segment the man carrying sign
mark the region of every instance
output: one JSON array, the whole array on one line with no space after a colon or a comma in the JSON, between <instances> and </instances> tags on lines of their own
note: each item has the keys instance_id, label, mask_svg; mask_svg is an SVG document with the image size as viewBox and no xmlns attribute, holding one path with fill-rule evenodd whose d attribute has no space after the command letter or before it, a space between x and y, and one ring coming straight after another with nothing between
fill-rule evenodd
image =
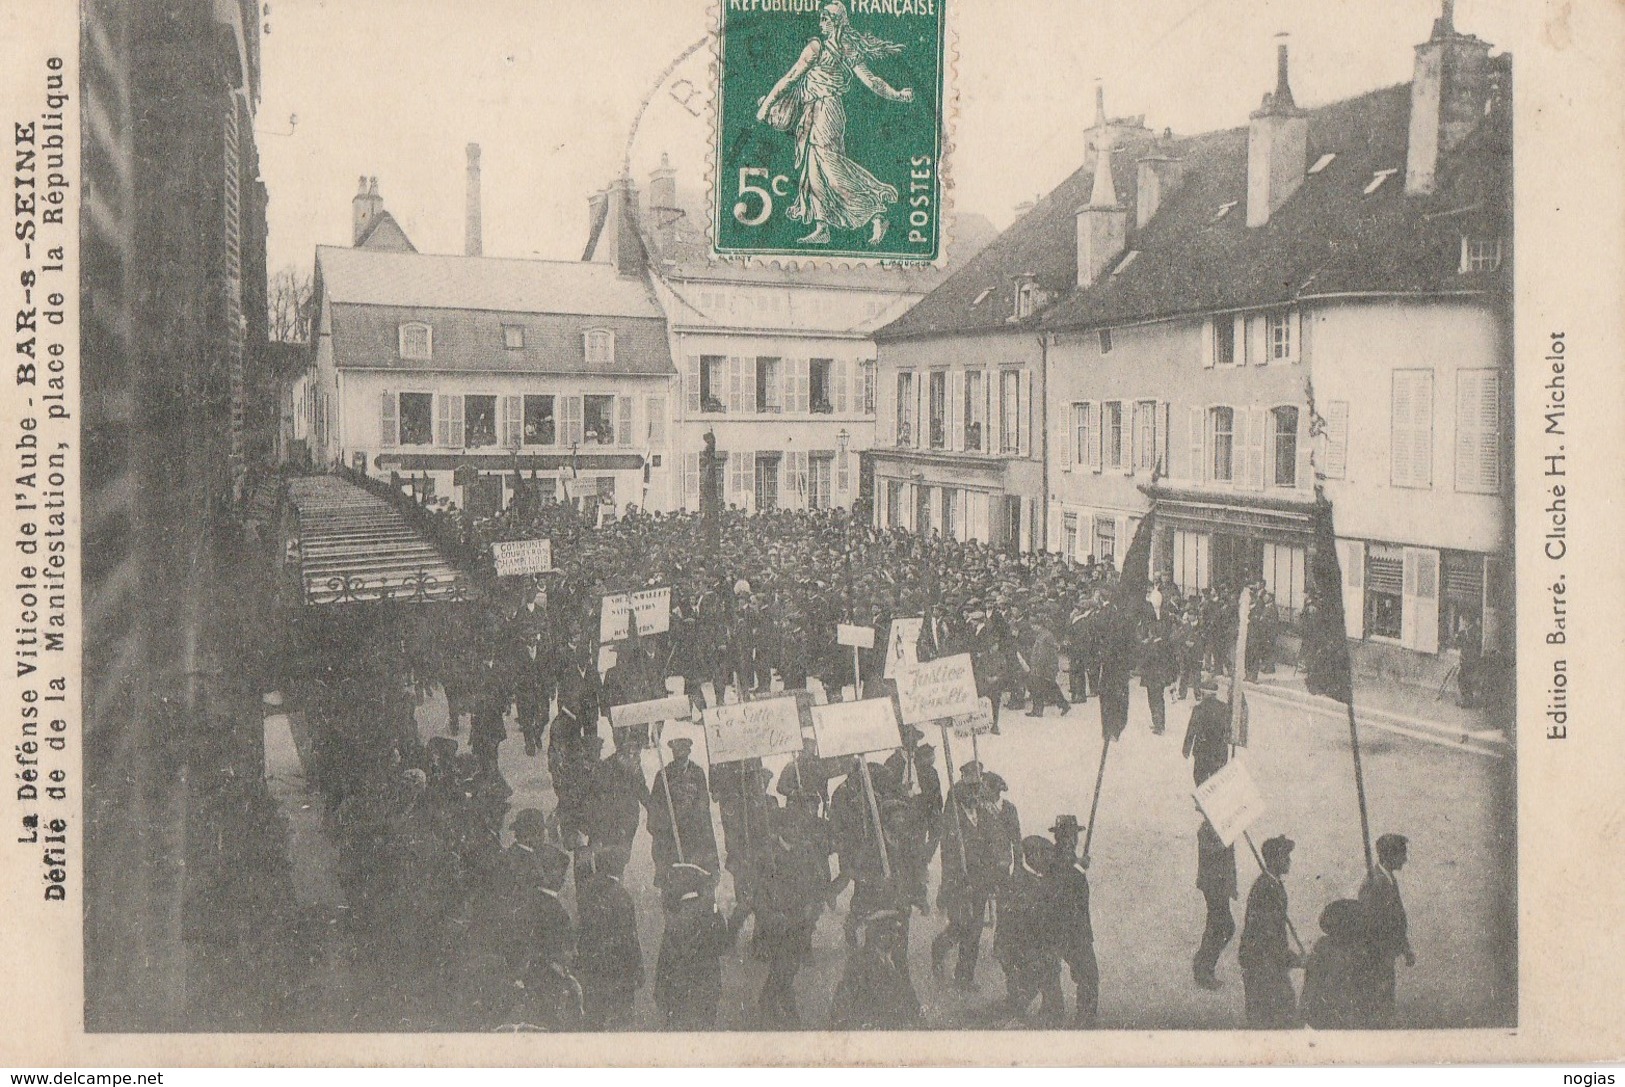
<instances>
[{"instance_id":1,"label":"man carrying sign","mask_svg":"<svg viewBox=\"0 0 1625 1087\"><path fill-rule=\"evenodd\" d=\"M718 851L712 824L708 786L705 771L689 760L694 742L686 737L676 737L668 742L673 758L656 776L646 803L648 807L647 824L651 834L656 887L666 888L673 866L682 863L696 865L714 875L718 870Z\"/></svg>"}]
</instances>

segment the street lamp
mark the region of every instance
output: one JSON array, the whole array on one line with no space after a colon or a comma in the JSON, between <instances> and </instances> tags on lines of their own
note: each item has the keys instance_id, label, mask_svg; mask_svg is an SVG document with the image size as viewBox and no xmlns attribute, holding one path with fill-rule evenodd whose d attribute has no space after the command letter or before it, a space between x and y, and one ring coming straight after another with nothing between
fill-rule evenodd
<instances>
[{"instance_id":1,"label":"street lamp","mask_svg":"<svg viewBox=\"0 0 1625 1087\"><path fill-rule=\"evenodd\" d=\"M838 451L844 454L847 450L851 434L843 427L837 434Z\"/></svg>"}]
</instances>

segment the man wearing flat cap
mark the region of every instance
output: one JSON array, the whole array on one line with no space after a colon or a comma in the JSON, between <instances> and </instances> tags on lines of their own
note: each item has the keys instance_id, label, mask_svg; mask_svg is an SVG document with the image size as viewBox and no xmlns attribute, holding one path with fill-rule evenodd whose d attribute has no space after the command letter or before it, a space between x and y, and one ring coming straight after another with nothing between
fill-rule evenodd
<instances>
[{"instance_id":1,"label":"man wearing flat cap","mask_svg":"<svg viewBox=\"0 0 1625 1087\"><path fill-rule=\"evenodd\" d=\"M1402 835L1389 833L1379 837L1376 843L1377 862L1368 875L1357 897L1365 913L1372 958L1372 989L1366 1006L1372 1009L1373 1027L1384 1028L1392 1025L1396 1009L1395 959L1403 957L1408 967L1415 965L1415 957L1408 936L1408 923L1406 911L1397 882L1397 872L1408 862L1408 839Z\"/></svg>"},{"instance_id":2,"label":"man wearing flat cap","mask_svg":"<svg viewBox=\"0 0 1625 1087\"><path fill-rule=\"evenodd\" d=\"M1192 711L1183 745L1183 757L1193 759L1193 782L1199 786L1229 762L1230 752L1232 711L1229 703L1220 700L1217 695L1217 681L1210 678L1201 681L1198 686L1199 701Z\"/></svg>"},{"instance_id":3,"label":"man wearing flat cap","mask_svg":"<svg viewBox=\"0 0 1625 1087\"><path fill-rule=\"evenodd\" d=\"M1260 851L1263 867L1249 893L1238 953L1242 973L1247 1026L1252 1029L1292 1029L1301 1025L1297 998L1289 972L1303 964L1288 942L1288 898L1283 879L1289 870L1294 842L1281 834L1263 842Z\"/></svg>"},{"instance_id":4,"label":"man wearing flat cap","mask_svg":"<svg viewBox=\"0 0 1625 1087\"><path fill-rule=\"evenodd\" d=\"M712 874L718 870L718 851L711 818L708 784L704 771L690 760L694 741L686 737L675 737L667 742L673 758L656 776L649 793L647 823L651 836L656 885L664 888L672 866L682 862L698 865Z\"/></svg>"}]
</instances>

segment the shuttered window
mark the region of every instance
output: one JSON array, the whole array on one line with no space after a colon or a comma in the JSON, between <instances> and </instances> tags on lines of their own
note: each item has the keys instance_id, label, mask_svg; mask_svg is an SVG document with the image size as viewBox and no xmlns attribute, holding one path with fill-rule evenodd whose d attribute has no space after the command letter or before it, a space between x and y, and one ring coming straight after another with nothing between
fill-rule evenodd
<instances>
[{"instance_id":1,"label":"shuttered window","mask_svg":"<svg viewBox=\"0 0 1625 1087\"><path fill-rule=\"evenodd\" d=\"M1459 492L1496 494L1501 488L1501 468L1499 410L1500 392L1498 371L1491 369L1465 369L1457 372L1456 446L1455 487Z\"/></svg>"},{"instance_id":2,"label":"shuttered window","mask_svg":"<svg viewBox=\"0 0 1625 1087\"><path fill-rule=\"evenodd\" d=\"M1208 411L1208 447L1211 453L1208 478L1216 482L1232 482L1234 471L1235 411L1229 407L1215 407Z\"/></svg>"},{"instance_id":3,"label":"shuttered window","mask_svg":"<svg viewBox=\"0 0 1625 1087\"><path fill-rule=\"evenodd\" d=\"M523 428L523 396L503 396L502 401L502 445L508 448L517 448L522 444Z\"/></svg>"},{"instance_id":4,"label":"shuttered window","mask_svg":"<svg viewBox=\"0 0 1625 1087\"><path fill-rule=\"evenodd\" d=\"M1090 461L1090 451L1095 441L1094 432L1093 404L1089 403L1074 403L1072 407L1073 423L1073 450L1072 463L1081 467L1087 467Z\"/></svg>"},{"instance_id":5,"label":"shuttered window","mask_svg":"<svg viewBox=\"0 0 1625 1087\"><path fill-rule=\"evenodd\" d=\"M1432 485L1433 370L1395 370L1392 375L1391 414L1391 485L1398 487L1427 489Z\"/></svg>"},{"instance_id":6,"label":"shuttered window","mask_svg":"<svg viewBox=\"0 0 1625 1087\"><path fill-rule=\"evenodd\" d=\"M564 426L564 445L577 446L583 443L583 402L581 396L567 396L562 398Z\"/></svg>"},{"instance_id":7,"label":"shuttered window","mask_svg":"<svg viewBox=\"0 0 1625 1087\"><path fill-rule=\"evenodd\" d=\"M1118 470L1125 466L1124 449L1122 403L1114 401L1101 404L1101 426L1102 462L1105 469Z\"/></svg>"},{"instance_id":8,"label":"shuttered window","mask_svg":"<svg viewBox=\"0 0 1625 1087\"><path fill-rule=\"evenodd\" d=\"M646 424L645 433L646 443L652 448L659 448L664 446L666 439L666 398L662 396L646 397Z\"/></svg>"},{"instance_id":9,"label":"shuttered window","mask_svg":"<svg viewBox=\"0 0 1625 1087\"><path fill-rule=\"evenodd\" d=\"M1325 421L1322 470L1327 479L1343 479L1347 477L1347 465L1350 405L1348 401L1335 400L1328 403Z\"/></svg>"},{"instance_id":10,"label":"shuttered window","mask_svg":"<svg viewBox=\"0 0 1625 1087\"><path fill-rule=\"evenodd\" d=\"M396 394L388 392L381 394L380 443L383 448L393 448L397 443L397 403Z\"/></svg>"},{"instance_id":11,"label":"shuttered window","mask_svg":"<svg viewBox=\"0 0 1625 1087\"><path fill-rule=\"evenodd\" d=\"M684 509L697 510L700 505L701 460L698 452L684 454L683 503Z\"/></svg>"},{"instance_id":12,"label":"shuttered window","mask_svg":"<svg viewBox=\"0 0 1625 1087\"><path fill-rule=\"evenodd\" d=\"M439 400L439 418L438 441L441 446L460 448L464 446L464 399L462 395L440 395Z\"/></svg>"},{"instance_id":13,"label":"shuttered window","mask_svg":"<svg viewBox=\"0 0 1625 1087\"><path fill-rule=\"evenodd\" d=\"M1157 429L1158 414L1156 401L1139 401L1134 404L1134 469L1149 473L1155 469L1158 461L1159 445Z\"/></svg>"}]
</instances>

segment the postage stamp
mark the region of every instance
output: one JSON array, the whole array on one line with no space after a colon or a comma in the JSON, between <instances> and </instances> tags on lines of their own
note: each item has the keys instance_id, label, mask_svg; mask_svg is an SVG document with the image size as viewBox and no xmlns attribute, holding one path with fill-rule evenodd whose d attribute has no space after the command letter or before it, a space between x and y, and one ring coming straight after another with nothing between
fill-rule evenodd
<instances>
[{"instance_id":1,"label":"postage stamp","mask_svg":"<svg viewBox=\"0 0 1625 1087\"><path fill-rule=\"evenodd\" d=\"M942 255L941 215L945 36L944 0L724 0L719 27L718 130L715 143L714 242L718 255L826 256L930 262Z\"/></svg>"}]
</instances>

